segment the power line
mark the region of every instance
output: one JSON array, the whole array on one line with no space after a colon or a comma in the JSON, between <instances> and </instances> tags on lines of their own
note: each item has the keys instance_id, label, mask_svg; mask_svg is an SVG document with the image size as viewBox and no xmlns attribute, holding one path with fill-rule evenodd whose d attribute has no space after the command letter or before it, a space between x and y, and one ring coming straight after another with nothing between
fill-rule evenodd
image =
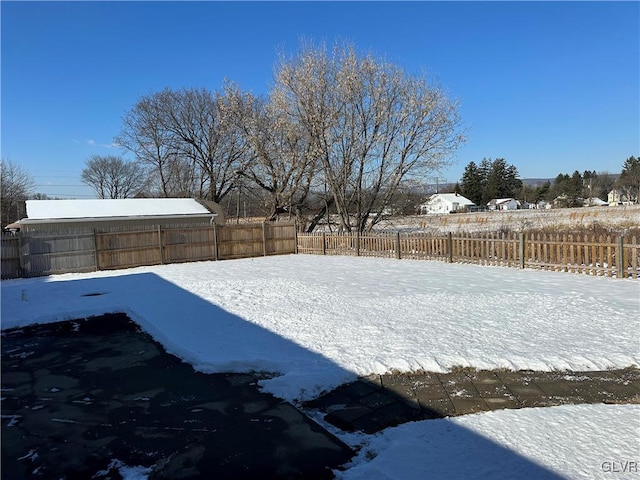
<instances>
[{"instance_id":1,"label":"power line","mask_svg":"<svg viewBox=\"0 0 640 480\"><path fill-rule=\"evenodd\" d=\"M75 198L79 197L88 198L96 198L95 195L85 194L77 194L59 193L41 192L37 192L37 193L48 196L49 197L68 197Z\"/></svg>"},{"instance_id":2,"label":"power line","mask_svg":"<svg viewBox=\"0 0 640 480\"><path fill-rule=\"evenodd\" d=\"M71 184L36 184L37 187L71 187L82 188L86 187L85 185Z\"/></svg>"},{"instance_id":3,"label":"power line","mask_svg":"<svg viewBox=\"0 0 640 480\"><path fill-rule=\"evenodd\" d=\"M33 175L34 178L78 178L78 175Z\"/></svg>"}]
</instances>

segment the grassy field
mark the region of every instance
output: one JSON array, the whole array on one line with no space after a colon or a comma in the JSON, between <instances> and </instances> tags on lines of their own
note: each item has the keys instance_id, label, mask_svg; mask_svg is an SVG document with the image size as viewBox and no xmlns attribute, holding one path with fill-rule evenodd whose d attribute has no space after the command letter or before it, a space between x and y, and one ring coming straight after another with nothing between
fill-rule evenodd
<instances>
[{"instance_id":1,"label":"grassy field","mask_svg":"<svg viewBox=\"0 0 640 480\"><path fill-rule=\"evenodd\" d=\"M636 234L640 233L640 204L630 206L569 208L546 210L524 210L483 212L439 215L427 215L396 217L382 221L375 229L410 231L422 231L434 233L460 232L511 231L545 231L613 233L625 233Z\"/></svg>"}]
</instances>

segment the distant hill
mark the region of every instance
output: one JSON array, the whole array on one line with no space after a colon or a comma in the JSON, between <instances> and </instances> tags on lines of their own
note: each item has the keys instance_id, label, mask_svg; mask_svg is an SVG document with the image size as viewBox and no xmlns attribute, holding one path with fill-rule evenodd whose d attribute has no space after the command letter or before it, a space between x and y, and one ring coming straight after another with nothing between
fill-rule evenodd
<instances>
[{"instance_id":1,"label":"distant hill","mask_svg":"<svg viewBox=\"0 0 640 480\"><path fill-rule=\"evenodd\" d=\"M551 178L531 178L521 179L524 185L527 186L536 187L541 185L548 181L553 184L555 180L555 177ZM620 175L616 174L608 173L607 175L611 177L615 182Z\"/></svg>"},{"instance_id":2,"label":"distant hill","mask_svg":"<svg viewBox=\"0 0 640 480\"><path fill-rule=\"evenodd\" d=\"M523 185L527 186L534 187L540 186L547 182L553 184L555 178L528 178L524 179L521 179L523 183Z\"/></svg>"},{"instance_id":3,"label":"distant hill","mask_svg":"<svg viewBox=\"0 0 640 480\"><path fill-rule=\"evenodd\" d=\"M429 194L437 192L435 191L444 192L448 192L453 191L456 183L442 183L438 184L425 184L421 185L419 189L414 189ZM527 179L522 179L523 185L528 186L535 187L543 185L547 181L553 184L555 178L525 178Z\"/></svg>"},{"instance_id":4,"label":"distant hill","mask_svg":"<svg viewBox=\"0 0 640 480\"><path fill-rule=\"evenodd\" d=\"M437 192L452 192L455 186L455 182L451 183L417 183L410 188L415 193L430 195ZM524 186L533 187L537 187L542 185L546 182L553 184L555 180L555 177L551 178L521 178ZM620 174L609 174L614 180L618 178Z\"/></svg>"}]
</instances>

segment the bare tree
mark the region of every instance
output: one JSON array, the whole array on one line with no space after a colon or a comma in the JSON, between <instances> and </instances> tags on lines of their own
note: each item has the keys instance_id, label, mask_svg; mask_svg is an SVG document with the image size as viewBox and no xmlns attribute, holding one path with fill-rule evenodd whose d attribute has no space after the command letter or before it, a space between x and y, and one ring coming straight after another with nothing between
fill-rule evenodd
<instances>
[{"instance_id":1,"label":"bare tree","mask_svg":"<svg viewBox=\"0 0 640 480\"><path fill-rule=\"evenodd\" d=\"M324 46L304 45L299 54L291 59L282 58L276 72L273 96L277 108L302 127L311 139L310 157L320 160L323 175L330 188L342 229L364 231L373 227L382 217L377 214L390 204L397 190L406 179L429 176L446 164L448 158L463 141L456 103L449 100L439 87L429 84L424 77L410 76L394 65L370 56L359 56L352 45L337 45L330 54Z\"/></svg>"},{"instance_id":2,"label":"bare tree","mask_svg":"<svg viewBox=\"0 0 640 480\"><path fill-rule=\"evenodd\" d=\"M423 78L408 75L396 66L370 56L359 57L351 45L338 46L329 54L325 47L302 46L298 55L290 59L282 57L276 69L275 84L267 98L258 98L240 91L234 84L227 83L220 92L211 93L203 89L164 90L141 99L125 117L122 131L115 141L154 169L159 192L165 196L190 191L219 203L232 191L236 192L236 210L252 184L267 195L252 195L266 202L263 206L270 220L282 215L295 216L310 231L331 208L337 211L341 229L364 231L382 219L381 212L398 197L397 192L404 183L428 177L445 165L449 156L462 141L456 104L448 99L439 87L431 85Z\"/></svg>"},{"instance_id":3,"label":"bare tree","mask_svg":"<svg viewBox=\"0 0 640 480\"><path fill-rule=\"evenodd\" d=\"M115 141L129 151L133 152L139 160L151 165L158 179L159 188L163 196L193 195L219 202L232 190L237 182L237 173L245 162L248 148L246 138L235 121L236 115L232 101L238 89L231 84L226 84L221 92L212 93L204 89L191 89L173 90L168 88L141 99L123 118L123 128Z\"/></svg>"},{"instance_id":4,"label":"bare tree","mask_svg":"<svg viewBox=\"0 0 640 480\"><path fill-rule=\"evenodd\" d=\"M93 188L99 198L104 199L106 198L111 199L126 198L134 196L142 191L146 185L146 174L142 166L135 162L125 162L121 157L115 156L106 156L92 155L87 161L84 169L82 170L81 177L82 182Z\"/></svg>"},{"instance_id":5,"label":"bare tree","mask_svg":"<svg viewBox=\"0 0 640 480\"><path fill-rule=\"evenodd\" d=\"M134 154L137 160L150 166L152 170L150 182L159 190L160 196L168 197L186 193L190 195L195 184L194 177L186 177L195 170L187 163L192 163L181 158L172 133L165 127L162 113L165 107L162 103L163 94L142 97L131 110L124 115L122 128L120 134L113 140L119 145Z\"/></svg>"},{"instance_id":6,"label":"bare tree","mask_svg":"<svg viewBox=\"0 0 640 480\"><path fill-rule=\"evenodd\" d=\"M302 224L309 211L307 200L312 187L317 163L311 152L312 143L308 133L266 98L258 98L237 91L233 103L237 123L246 137L251 149L250 160L238 173L262 189L267 195L267 218L274 221L278 216L286 215L290 218L294 217Z\"/></svg>"},{"instance_id":7,"label":"bare tree","mask_svg":"<svg viewBox=\"0 0 640 480\"><path fill-rule=\"evenodd\" d=\"M32 191L35 187L35 182L33 178L24 168L10 160L3 160L0 163L1 222L3 227L17 220L22 216L27 214L22 208L23 203L29 196Z\"/></svg>"}]
</instances>

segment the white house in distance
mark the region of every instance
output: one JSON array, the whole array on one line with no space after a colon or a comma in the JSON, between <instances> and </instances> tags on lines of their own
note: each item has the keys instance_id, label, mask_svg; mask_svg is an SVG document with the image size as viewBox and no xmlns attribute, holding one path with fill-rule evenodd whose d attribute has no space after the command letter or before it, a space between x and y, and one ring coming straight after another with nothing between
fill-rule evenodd
<instances>
[{"instance_id":1,"label":"white house in distance","mask_svg":"<svg viewBox=\"0 0 640 480\"><path fill-rule=\"evenodd\" d=\"M520 202L513 198L503 198L499 199L493 199L489 202L488 202L487 206L489 210L515 210L520 208Z\"/></svg>"},{"instance_id":2,"label":"white house in distance","mask_svg":"<svg viewBox=\"0 0 640 480\"><path fill-rule=\"evenodd\" d=\"M608 205L612 206L623 205L629 205L633 204L633 198L629 199L627 196L617 189L612 189L608 194Z\"/></svg>"},{"instance_id":3,"label":"white house in distance","mask_svg":"<svg viewBox=\"0 0 640 480\"><path fill-rule=\"evenodd\" d=\"M438 193L433 195L425 202L419 206L420 214L446 214L456 212L465 211L471 207L475 207L475 205L472 201L457 193Z\"/></svg>"}]
</instances>

